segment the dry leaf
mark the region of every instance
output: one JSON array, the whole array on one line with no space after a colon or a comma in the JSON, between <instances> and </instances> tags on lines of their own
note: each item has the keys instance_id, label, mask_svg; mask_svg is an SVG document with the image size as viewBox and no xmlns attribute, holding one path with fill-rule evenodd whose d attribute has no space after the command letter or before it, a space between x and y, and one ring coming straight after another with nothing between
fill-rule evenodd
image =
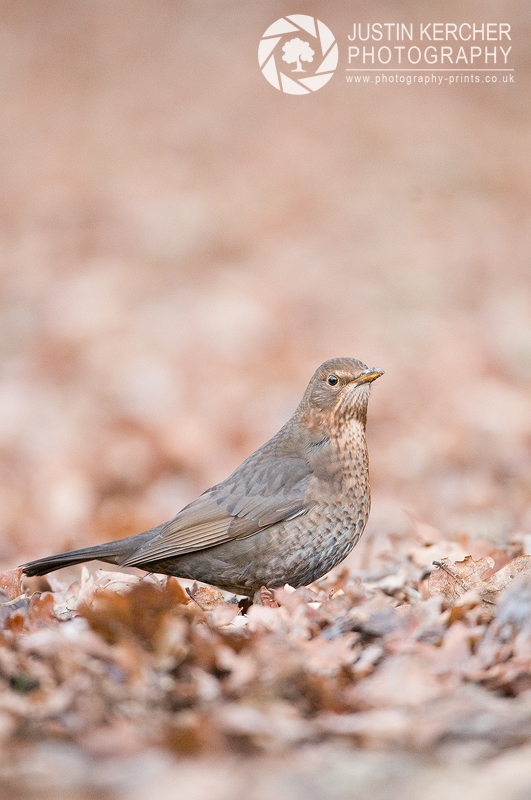
<instances>
[{"instance_id":1,"label":"dry leaf","mask_svg":"<svg viewBox=\"0 0 531 800\"><path fill-rule=\"evenodd\" d=\"M17 568L0 573L0 591L3 591L11 601L23 594L22 579L22 567Z\"/></svg>"},{"instance_id":2,"label":"dry leaf","mask_svg":"<svg viewBox=\"0 0 531 800\"><path fill-rule=\"evenodd\" d=\"M510 582L518 575L531 576L531 556L527 555L522 555L512 560L484 581L485 591L490 594L495 595L507 587Z\"/></svg>"},{"instance_id":3,"label":"dry leaf","mask_svg":"<svg viewBox=\"0 0 531 800\"><path fill-rule=\"evenodd\" d=\"M91 604L83 603L79 605L78 612L87 619L92 628L111 644L121 640L135 639L148 649L153 649L158 634L164 625L166 617L189 601L177 580L162 586L146 581L141 581L134 585L132 589L123 594L104 589L95 594Z\"/></svg>"},{"instance_id":4,"label":"dry leaf","mask_svg":"<svg viewBox=\"0 0 531 800\"><path fill-rule=\"evenodd\" d=\"M280 603L275 599L275 591L264 586L262 586L259 591L260 604L265 607L278 608L280 607Z\"/></svg>"},{"instance_id":5,"label":"dry leaf","mask_svg":"<svg viewBox=\"0 0 531 800\"><path fill-rule=\"evenodd\" d=\"M192 587L188 592L188 594L203 611L211 611L225 602L223 594L220 590L215 587L207 585L198 585L195 581Z\"/></svg>"},{"instance_id":6,"label":"dry leaf","mask_svg":"<svg viewBox=\"0 0 531 800\"><path fill-rule=\"evenodd\" d=\"M482 577L494 567L494 560L488 556L475 561L468 555L463 561L452 562L447 557L440 562L435 562L438 569L430 574L428 584L430 595L443 594L446 599L453 604L469 591L477 592L483 604L490 605L495 603L500 592L518 575L531 575L531 556L518 556L488 578Z\"/></svg>"}]
</instances>

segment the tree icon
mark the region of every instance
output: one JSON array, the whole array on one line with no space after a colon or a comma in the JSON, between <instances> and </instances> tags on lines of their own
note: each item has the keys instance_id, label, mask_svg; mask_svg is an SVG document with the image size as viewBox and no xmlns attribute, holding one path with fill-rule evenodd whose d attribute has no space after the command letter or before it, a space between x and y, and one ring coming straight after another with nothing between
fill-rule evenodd
<instances>
[{"instance_id":1,"label":"tree icon","mask_svg":"<svg viewBox=\"0 0 531 800\"><path fill-rule=\"evenodd\" d=\"M282 60L289 64L292 63L297 62L297 67L291 71L305 72L301 65L300 61L313 62L314 51L310 47L309 43L298 38L294 38L284 44L282 49L284 53Z\"/></svg>"}]
</instances>

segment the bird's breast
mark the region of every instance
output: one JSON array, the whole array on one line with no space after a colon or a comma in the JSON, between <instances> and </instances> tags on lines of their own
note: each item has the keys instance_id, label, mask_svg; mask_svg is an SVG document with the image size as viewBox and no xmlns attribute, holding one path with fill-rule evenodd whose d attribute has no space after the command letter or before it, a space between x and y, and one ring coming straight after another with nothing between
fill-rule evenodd
<instances>
[{"instance_id":1,"label":"bird's breast","mask_svg":"<svg viewBox=\"0 0 531 800\"><path fill-rule=\"evenodd\" d=\"M342 427L337 434L311 453L311 475L309 492L316 501L328 504L337 502L337 498L345 497L357 505L365 504L364 499L369 495L368 456L364 430L362 425L355 420Z\"/></svg>"}]
</instances>

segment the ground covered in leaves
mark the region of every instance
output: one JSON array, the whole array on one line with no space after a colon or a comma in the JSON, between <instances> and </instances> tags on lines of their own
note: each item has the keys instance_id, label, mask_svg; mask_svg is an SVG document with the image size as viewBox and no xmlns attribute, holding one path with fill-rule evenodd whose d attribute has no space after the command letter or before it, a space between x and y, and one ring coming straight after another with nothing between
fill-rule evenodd
<instances>
[{"instance_id":1,"label":"ground covered in leaves","mask_svg":"<svg viewBox=\"0 0 531 800\"><path fill-rule=\"evenodd\" d=\"M282 797L303 797L294 785L294 766L312 780L312 757L321 763L321 780L343 754L344 786L336 774L330 786L306 788L304 797L386 796L398 772L421 776L418 759L427 773L439 763L453 764L461 771L479 762L494 764L510 750L525 760L531 751L531 560L520 541L502 552L480 542L436 540L433 529L417 525L417 542L407 548L400 563L389 562L378 573L361 577L341 568L311 587L262 592L262 603L243 610L237 599L208 586L184 585L176 579L83 569L81 580L70 583L50 575L50 591L23 591L19 569L1 575L0 616L0 784L3 798L39 791L82 797L91 788L118 796L143 796L149 782L171 780L172 763L184 764L193 798L200 795L201 781L189 766L207 756L211 778L227 763L255 763L255 783L246 789L246 769L208 790L211 797L266 797L259 775L273 770ZM516 770L515 786L530 790L531 776ZM499 796L496 780L481 787L482 797Z\"/></svg>"}]
</instances>

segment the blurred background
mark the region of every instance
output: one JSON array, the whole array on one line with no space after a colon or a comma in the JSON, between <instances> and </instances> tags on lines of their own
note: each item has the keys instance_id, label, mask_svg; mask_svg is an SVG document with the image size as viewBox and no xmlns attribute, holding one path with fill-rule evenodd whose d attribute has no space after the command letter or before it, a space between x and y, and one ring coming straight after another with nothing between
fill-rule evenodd
<instances>
[{"instance_id":1,"label":"blurred background","mask_svg":"<svg viewBox=\"0 0 531 800\"><path fill-rule=\"evenodd\" d=\"M514 85L346 85L344 39L355 21L441 21L440 3L305 3L292 8L278 2L134 0L114 2L0 2L0 558L3 568L55 551L128 535L167 520L200 492L225 477L289 418L315 368L328 357L349 355L386 371L373 388L368 426L374 508L364 541L351 558L361 567L425 522L450 538L464 533L500 544L531 531L531 339L529 65L530 6L520 2L451 2L444 5L444 21L509 21L513 32ZM335 32L341 46L338 73L323 90L302 98L279 93L264 80L257 65L257 44L266 28L285 13L315 14Z\"/></svg>"}]
</instances>

